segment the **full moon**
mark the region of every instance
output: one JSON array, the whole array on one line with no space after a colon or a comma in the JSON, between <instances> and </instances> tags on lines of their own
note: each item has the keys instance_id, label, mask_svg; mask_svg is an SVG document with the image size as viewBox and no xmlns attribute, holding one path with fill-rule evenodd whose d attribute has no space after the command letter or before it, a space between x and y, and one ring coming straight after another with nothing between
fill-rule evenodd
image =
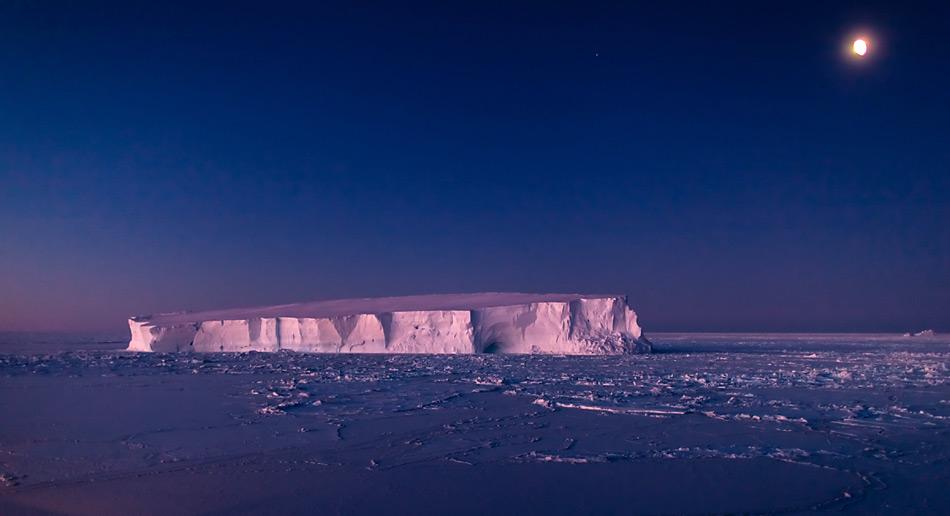
<instances>
[{"instance_id":1,"label":"full moon","mask_svg":"<svg viewBox=\"0 0 950 516\"><path fill-rule=\"evenodd\" d=\"M868 47L867 42L863 39L856 39L853 44L852 47L853 52L859 56L863 56L867 53Z\"/></svg>"}]
</instances>

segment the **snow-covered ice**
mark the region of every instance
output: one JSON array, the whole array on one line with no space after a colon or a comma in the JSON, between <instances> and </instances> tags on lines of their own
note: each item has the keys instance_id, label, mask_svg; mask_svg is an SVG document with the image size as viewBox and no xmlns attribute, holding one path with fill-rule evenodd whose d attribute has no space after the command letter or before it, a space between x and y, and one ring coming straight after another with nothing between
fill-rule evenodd
<instances>
[{"instance_id":1,"label":"snow-covered ice","mask_svg":"<svg viewBox=\"0 0 950 516\"><path fill-rule=\"evenodd\" d=\"M100 344L75 341L56 351L48 338L37 353L16 337L0 338L0 514L39 513L102 514L331 512L351 514L488 513L563 514L798 512L815 510L887 513L947 513L950 508L950 371L950 339L940 336L921 340L882 335L792 335L654 334L654 354L600 356L254 353L129 353L111 338Z\"/></svg>"},{"instance_id":2,"label":"snow-covered ice","mask_svg":"<svg viewBox=\"0 0 950 516\"><path fill-rule=\"evenodd\" d=\"M482 353L613 354L649 351L649 342L642 337L636 314L629 306L625 296L602 296L566 294L477 293L337 300L263 307L134 317L129 320L131 336L128 349L132 351L291 351L345 353L415 353L460 354Z\"/></svg>"}]
</instances>

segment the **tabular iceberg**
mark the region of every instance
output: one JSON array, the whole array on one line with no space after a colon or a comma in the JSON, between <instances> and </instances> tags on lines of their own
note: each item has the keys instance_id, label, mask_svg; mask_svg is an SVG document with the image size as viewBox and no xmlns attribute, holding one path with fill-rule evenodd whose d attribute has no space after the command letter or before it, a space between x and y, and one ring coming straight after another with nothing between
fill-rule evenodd
<instances>
[{"instance_id":1,"label":"tabular iceberg","mask_svg":"<svg viewBox=\"0 0 950 516\"><path fill-rule=\"evenodd\" d=\"M430 295L324 301L257 308L163 314L129 318L131 339L127 350L161 352L192 351L198 352L291 351L323 353L386 353L465 354L475 353L612 354L648 352L652 349L637 323L637 315L629 306L625 296L605 295L494 293Z\"/></svg>"}]
</instances>

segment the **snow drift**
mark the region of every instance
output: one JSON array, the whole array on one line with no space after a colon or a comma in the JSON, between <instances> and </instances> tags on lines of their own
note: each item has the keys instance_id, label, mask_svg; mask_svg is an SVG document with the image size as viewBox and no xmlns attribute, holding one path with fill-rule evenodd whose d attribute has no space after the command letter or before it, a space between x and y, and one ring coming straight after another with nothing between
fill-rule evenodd
<instances>
[{"instance_id":1,"label":"snow drift","mask_svg":"<svg viewBox=\"0 0 950 516\"><path fill-rule=\"evenodd\" d=\"M128 349L132 351L174 352L179 351L216 352L271 351L286 350L321 353L399 353L460 354L481 353L612 354L649 352L651 347L637 323L637 315L629 306L625 296L594 296L566 294L481 293L338 300L255 308L140 316L129 319L131 338Z\"/></svg>"}]
</instances>

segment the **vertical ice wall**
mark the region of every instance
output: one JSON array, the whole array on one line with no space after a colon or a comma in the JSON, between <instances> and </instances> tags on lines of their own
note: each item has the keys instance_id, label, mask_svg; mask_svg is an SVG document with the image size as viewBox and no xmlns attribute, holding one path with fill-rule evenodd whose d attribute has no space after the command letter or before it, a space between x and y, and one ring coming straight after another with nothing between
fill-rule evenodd
<instances>
[{"instance_id":1,"label":"vertical ice wall","mask_svg":"<svg viewBox=\"0 0 950 516\"><path fill-rule=\"evenodd\" d=\"M380 313L361 313L320 317L253 317L177 323L165 323L144 318L129 319L131 338L128 350L165 352L180 351L215 352L269 351L288 350L304 352L379 353L492 353L611 354L650 351L649 343L642 336L636 314L627 304L624 296L595 298L578 298L565 301L543 301L467 309L397 310Z\"/></svg>"}]
</instances>

